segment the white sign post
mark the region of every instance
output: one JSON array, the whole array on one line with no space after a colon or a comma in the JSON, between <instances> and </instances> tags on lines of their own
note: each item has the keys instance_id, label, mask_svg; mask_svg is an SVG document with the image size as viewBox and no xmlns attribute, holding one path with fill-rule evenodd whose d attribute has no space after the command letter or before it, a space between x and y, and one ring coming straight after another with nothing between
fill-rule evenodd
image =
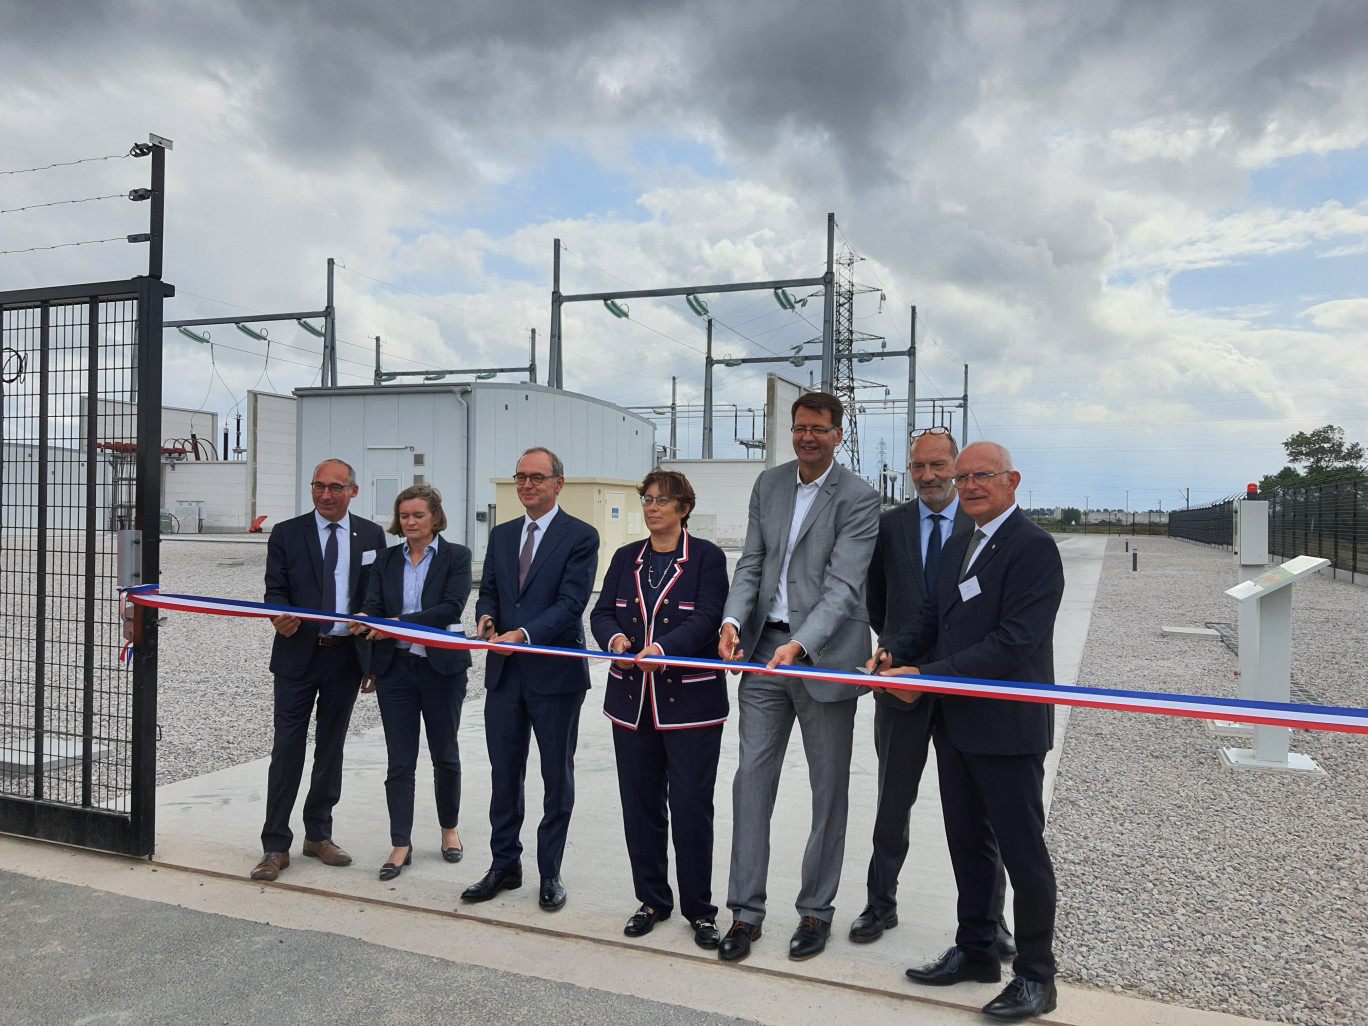
<instances>
[{"instance_id":1,"label":"white sign post","mask_svg":"<svg viewBox=\"0 0 1368 1026\"><path fill-rule=\"evenodd\" d=\"M1270 556L1268 549L1268 518L1269 504L1266 500L1240 499L1233 503L1233 546L1239 582L1245 582L1265 574ZM1239 697L1249 699L1258 697L1253 690L1257 674L1257 615L1255 606L1241 603L1238 615L1238 655ZM1251 737L1255 728L1245 724L1216 719L1207 721L1208 727L1215 734Z\"/></svg>"},{"instance_id":2,"label":"white sign post","mask_svg":"<svg viewBox=\"0 0 1368 1026\"><path fill-rule=\"evenodd\" d=\"M1292 583L1329 565L1328 559L1300 555L1228 590L1226 594L1240 602L1241 642L1240 647L1241 695L1250 699L1290 703ZM1316 773L1324 773L1309 756L1289 752L1291 728L1260 725L1254 728L1254 750L1222 748L1221 758L1228 767ZM1251 641L1246 641L1246 621Z\"/></svg>"}]
</instances>

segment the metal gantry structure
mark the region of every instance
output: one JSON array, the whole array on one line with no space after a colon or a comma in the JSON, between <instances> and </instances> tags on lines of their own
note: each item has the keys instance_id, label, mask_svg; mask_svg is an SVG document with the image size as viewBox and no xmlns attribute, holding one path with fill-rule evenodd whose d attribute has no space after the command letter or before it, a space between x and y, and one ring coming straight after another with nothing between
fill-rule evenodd
<instances>
[{"instance_id":1,"label":"metal gantry structure","mask_svg":"<svg viewBox=\"0 0 1368 1026\"><path fill-rule=\"evenodd\" d=\"M821 341L822 390L830 392L834 381L834 316L835 296L834 249L836 224L834 212L827 215L826 270L822 276L753 282L696 285L640 290L624 290L566 295L561 292L561 239L555 239L553 245L553 281L548 369L548 383L555 388L564 388L563 335L561 313L565 303L602 302L619 317L625 314L613 309L613 305L629 299L683 297L733 292L773 290L777 293L787 289L821 287L824 300L823 329ZM788 362L788 356L763 359L752 358L742 362Z\"/></svg>"}]
</instances>

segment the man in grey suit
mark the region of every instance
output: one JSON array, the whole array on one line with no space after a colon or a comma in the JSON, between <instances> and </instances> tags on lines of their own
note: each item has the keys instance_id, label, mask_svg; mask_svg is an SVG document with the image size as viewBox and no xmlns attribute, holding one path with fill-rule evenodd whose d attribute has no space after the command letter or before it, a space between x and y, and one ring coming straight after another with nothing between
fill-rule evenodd
<instances>
[{"instance_id":1,"label":"man in grey suit","mask_svg":"<svg viewBox=\"0 0 1368 1026\"><path fill-rule=\"evenodd\" d=\"M746 540L725 608L719 648L721 659L763 662L767 668L796 664L848 671L860 665L872 648L865 604L865 579L878 531L878 495L862 480L833 461L842 439L843 406L833 395L808 392L791 409L796 460L761 473L752 491ZM762 933L770 846L770 825L784 756L795 718L800 725L812 791L812 820L797 903L800 921L790 943L790 959L811 958L825 949L844 855L854 718L860 690L851 685L748 673L738 687L740 760L733 786L733 835L728 903L735 919L718 952L727 962L743 960Z\"/></svg>"},{"instance_id":2,"label":"man in grey suit","mask_svg":"<svg viewBox=\"0 0 1368 1026\"><path fill-rule=\"evenodd\" d=\"M942 551L949 541L973 530L973 519L960 508L953 476L958 449L952 434L940 427L916 435L909 458L909 476L918 498L882 515L878 539L869 569L867 605L881 647L905 623L918 615L939 575ZM898 923L896 898L898 879L909 848L910 810L916 800L928 754L930 713L935 698L912 691L875 688L874 738L878 762L878 800L867 883L867 907L851 924L850 940L860 943L873 942ZM999 858L996 908L998 953L1004 960L1016 957L1016 946L1002 914L1006 878Z\"/></svg>"}]
</instances>

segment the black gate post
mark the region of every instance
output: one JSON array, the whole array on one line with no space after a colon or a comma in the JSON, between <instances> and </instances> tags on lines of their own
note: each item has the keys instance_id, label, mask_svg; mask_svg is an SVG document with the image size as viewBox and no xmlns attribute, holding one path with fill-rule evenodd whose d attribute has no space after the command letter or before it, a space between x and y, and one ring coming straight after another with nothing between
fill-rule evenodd
<instances>
[{"instance_id":1,"label":"black gate post","mask_svg":"<svg viewBox=\"0 0 1368 1026\"><path fill-rule=\"evenodd\" d=\"M135 359L137 390L137 471L134 529L140 533L140 583L159 583L159 559L161 482L162 309L165 288L159 279L139 279L138 314ZM157 609L141 606L135 619L132 703L131 790L132 829L140 854L152 855L155 843L157 668Z\"/></svg>"}]
</instances>

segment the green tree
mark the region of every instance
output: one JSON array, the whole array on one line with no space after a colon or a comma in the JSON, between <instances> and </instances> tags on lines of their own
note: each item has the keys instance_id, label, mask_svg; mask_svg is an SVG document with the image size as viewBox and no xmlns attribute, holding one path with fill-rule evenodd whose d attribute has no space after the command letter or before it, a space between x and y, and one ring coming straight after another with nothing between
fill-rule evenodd
<instances>
[{"instance_id":1,"label":"green tree","mask_svg":"<svg viewBox=\"0 0 1368 1026\"><path fill-rule=\"evenodd\" d=\"M1362 444L1354 443L1346 446L1344 440L1344 430L1336 425L1327 425L1309 432L1298 432L1283 443L1289 462L1295 465L1303 465L1307 476L1346 471L1357 473L1362 471L1364 452Z\"/></svg>"},{"instance_id":2,"label":"green tree","mask_svg":"<svg viewBox=\"0 0 1368 1026\"><path fill-rule=\"evenodd\" d=\"M1307 485L1324 484L1351 479L1364 474L1364 447L1358 443L1345 444L1343 428L1328 424L1311 431L1301 431L1289 437L1283 445L1290 464L1276 474L1264 476L1260 484L1261 491L1271 491L1278 488L1289 489ZM1301 472L1296 467L1304 468Z\"/></svg>"},{"instance_id":3,"label":"green tree","mask_svg":"<svg viewBox=\"0 0 1368 1026\"><path fill-rule=\"evenodd\" d=\"M1068 507L1061 510L1061 522L1063 526L1069 526L1081 523L1082 519L1082 511L1077 508Z\"/></svg>"}]
</instances>

